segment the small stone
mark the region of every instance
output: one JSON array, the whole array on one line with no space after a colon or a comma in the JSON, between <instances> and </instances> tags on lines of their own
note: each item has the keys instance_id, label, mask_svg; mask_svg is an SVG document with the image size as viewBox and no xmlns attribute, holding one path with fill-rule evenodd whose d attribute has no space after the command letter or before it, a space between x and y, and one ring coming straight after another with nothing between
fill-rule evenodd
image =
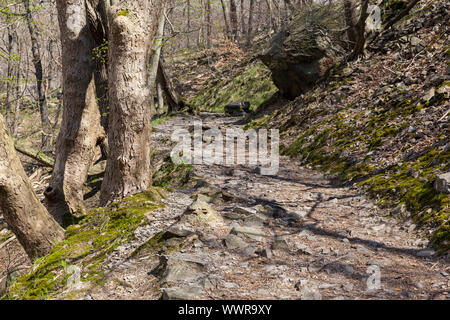
<instances>
[{"instance_id":1,"label":"small stone","mask_svg":"<svg viewBox=\"0 0 450 320\"><path fill-rule=\"evenodd\" d=\"M230 233L233 234L241 236L245 236L251 239L258 241L262 241L265 239L266 235L263 231L257 228L248 227L234 226L231 231Z\"/></svg>"},{"instance_id":2,"label":"small stone","mask_svg":"<svg viewBox=\"0 0 450 320\"><path fill-rule=\"evenodd\" d=\"M450 193L450 172L446 172L448 173L439 174L436 178L435 182L434 183L434 187L436 190L437 191L443 193Z\"/></svg>"},{"instance_id":3,"label":"small stone","mask_svg":"<svg viewBox=\"0 0 450 320\"><path fill-rule=\"evenodd\" d=\"M266 258L269 259L271 259L273 255L273 254L270 248L268 247L267 247L263 249L261 255Z\"/></svg>"},{"instance_id":4,"label":"small stone","mask_svg":"<svg viewBox=\"0 0 450 320\"><path fill-rule=\"evenodd\" d=\"M323 267L323 265L321 264L313 264L308 266L308 271L311 272L319 272Z\"/></svg>"},{"instance_id":5,"label":"small stone","mask_svg":"<svg viewBox=\"0 0 450 320\"><path fill-rule=\"evenodd\" d=\"M253 247L248 247L244 249L241 253L242 255L246 256L250 256L254 254L257 250L257 248Z\"/></svg>"},{"instance_id":6,"label":"small stone","mask_svg":"<svg viewBox=\"0 0 450 320\"><path fill-rule=\"evenodd\" d=\"M229 234L225 239L225 245L230 249L235 249L237 248L242 249L248 246L248 243L246 242L240 237L234 234Z\"/></svg>"},{"instance_id":7,"label":"small stone","mask_svg":"<svg viewBox=\"0 0 450 320\"><path fill-rule=\"evenodd\" d=\"M230 289L234 289L239 287L239 285L235 283L229 282L224 282L223 285L225 288Z\"/></svg>"},{"instance_id":8,"label":"small stone","mask_svg":"<svg viewBox=\"0 0 450 320\"><path fill-rule=\"evenodd\" d=\"M251 214L244 219L244 225L248 227L254 227L259 228L257 227L262 227L264 222L267 218L264 217L264 218L259 215L255 214Z\"/></svg>"},{"instance_id":9,"label":"small stone","mask_svg":"<svg viewBox=\"0 0 450 320\"><path fill-rule=\"evenodd\" d=\"M385 229L386 225L382 224L380 225L371 227L373 228L371 229L378 232L380 231L384 229Z\"/></svg>"},{"instance_id":10,"label":"small stone","mask_svg":"<svg viewBox=\"0 0 450 320\"><path fill-rule=\"evenodd\" d=\"M435 95L435 88L433 88L435 87L431 88L423 98L424 101L428 101L432 99Z\"/></svg>"},{"instance_id":11,"label":"small stone","mask_svg":"<svg viewBox=\"0 0 450 320\"><path fill-rule=\"evenodd\" d=\"M274 244L272 245L272 249L275 250L289 250L289 247L285 239L282 238L280 239L275 240Z\"/></svg>"},{"instance_id":12,"label":"small stone","mask_svg":"<svg viewBox=\"0 0 450 320\"><path fill-rule=\"evenodd\" d=\"M419 257L431 257L435 255L437 253L432 249L426 249L418 251L416 255Z\"/></svg>"},{"instance_id":13,"label":"small stone","mask_svg":"<svg viewBox=\"0 0 450 320\"><path fill-rule=\"evenodd\" d=\"M162 289L162 299L165 300L192 300L196 298L203 292L202 288L196 285L192 285L190 286L176 287L166 288Z\"/></svg>"},{"instance_id":14,"label":"small stone","mask_svg":"<svg viewBox=\"0 0 450 320\"><path fill-rule=\"evenodd\" d=\"M306 290L302 293L301 298L303 300L322 300L322 295L319 293L315 291L311 290Z\"/></svg>"},{"instance_id":15,"label":"small stone","mask_svg":"<svg viewBox=\"0 0 450 320\"><path fill-rule=\"evenodd\" d=\"M353 283L349 283L345 285L344 284L343 289L348 292L349 292L353 290L354 289L354 285Z\"/></svg>"},{"instance_id":16,"label":"small stone","mask_svg":"<svg viewBox=\"0 0 450 320\"><path fill-rule=\"evenodd\" d=\"M176 225L173 225L167 229L167 232L175 236L180 237L186 237L194 233L192 229L191 229L187 226L179 224L174 224Z\"/></svg>"},{"instance_id":17,"label":"small stone","mask_svg":"<svg viewBox=\"0 0 450 320\"><path fill-rule=\"evenodd\" d=\"M358 252L364 255L371 255L374 253L363 246L359 245L361 246L357 246L357 252Z\"/></svg>"}]
</instances>

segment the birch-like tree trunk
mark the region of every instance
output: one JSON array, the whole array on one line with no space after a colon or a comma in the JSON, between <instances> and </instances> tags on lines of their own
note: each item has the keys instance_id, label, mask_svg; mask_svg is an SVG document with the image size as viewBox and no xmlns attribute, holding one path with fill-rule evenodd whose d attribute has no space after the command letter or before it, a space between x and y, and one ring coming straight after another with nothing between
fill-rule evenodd
<instances>
[{"instance_id":1,"label":"birch-like tree trunk","mask_svg":"<svg viewBox=\"0 0 450 320\"><path fill-rule=\"evenodd\" d=\"M42 144L44 148L48 147L51 139L51 126L48 114L47 102L46 99L45 92L43 89L43 71L41 55L41 50L39 42L37 38L37 32L35 24L33 20L32 10L33 2L32 0L22 0L25 8L27 26L29 31L31 43L31 50L33 59L33 63L35 70L36 82L38 97L38 103L40 112L42 129L43 129Z\"/></svg>"},{"instance_id":2,"label":"birch-like tree trunk","mask_svg":"<svg viewBox=\"0 0 450 320\"><path fill-rule=\"evenodd\" d=\"M20 161L15 151L13 142L8 132L3 116L0 115L0 208L5 218L8 225L14 233L28 255L32 259L44 255L49 252L54 245L64 239L64 231L47 211L45 207L41 204L33 190Z\"/></svg>"}]
</instances>

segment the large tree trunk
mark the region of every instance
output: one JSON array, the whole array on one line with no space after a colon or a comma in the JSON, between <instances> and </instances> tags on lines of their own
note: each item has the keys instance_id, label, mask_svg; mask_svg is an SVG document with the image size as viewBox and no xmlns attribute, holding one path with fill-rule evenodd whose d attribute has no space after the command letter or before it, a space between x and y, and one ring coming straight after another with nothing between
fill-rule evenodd
<instances>
[{"instance_id":1,"label":"large tree trunk","mask_svg":"<svg viewBox=\"0 0 450 320\"><path fill-rule=\"evenodd\" d=\"M151 117L149 110L151 96L151 89L154 83L149 83L149 70L148 66L153 40L157 30L158 21L163 8L164 0L155 0L151 2L147 0L125 0L111 7L109 14L110 29L109 34L109 98L110 108L109 131L109 150L106 170L101 190L101 203L105 204L128 195L147 189L151 184L151 166L150 147Z\"/></svg>"},{"instance_id":2,"label":"large tree trunk","mask_svg":"<svg viewBox=\"0 0 450 320\"><path fill-rule=\"evenodd\" d=\"M50 145L51 141L51 124L48 115L48 111L45 93L43 89L43 72L41 56L41 52L40 45L37 39L37 34L33 20L31 9L33 5L33 0L23 0L24 5L27 18L27 26L30 34L31 44L31 48L33 59L33 64L35 69L36 83L38 95L38 101L41 118L41 123L43 131L42 140L42 144L45 149Z\"/></svg>"},{"instance_id":3,"label":"large tree trunk","mask_svg":"<svg viewBox=\"0 0 450 320\"><path fill-rule=\"evenodd\" d=\"M8 225L12 230L28 255L32 259L44 255L50 251L54 244L64 239L64 231L50 215L35 195L20 161L15 152L12 140L9 136L3 116L0 115L0 208L5 218Z\"/></svg>"},{"instance_id":4,"label":"large tree trunk","mask_svg":"<svg viewBox=\"0 0 450 320\"><path fill-rule=\"evenodd\" d=\"M83 202L83 189L89 169L93 161L97 142L104 139L104 131L100 124L100 115L96 97L96 93L93 74L94 70L94 62L92 58L92 53L95 43L87 23L85 2L81 0L58 0L57 5L62 45L62 52L64 107L62 122L56 145L56 155L55 164L49 187L45 190L45 194L49 211L60 224L64 215L68 213L78 216L84 215L86 211Z\"/></svg>"}]
</instances>

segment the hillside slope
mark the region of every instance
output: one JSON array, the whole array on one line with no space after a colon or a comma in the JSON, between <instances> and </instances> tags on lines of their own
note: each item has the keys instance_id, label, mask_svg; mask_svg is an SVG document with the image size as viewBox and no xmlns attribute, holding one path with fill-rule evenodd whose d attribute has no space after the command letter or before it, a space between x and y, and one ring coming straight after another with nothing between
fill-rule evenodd
<instances>
[{"instance_id":1,"label":"hillside slope","mask_svg":"<svg viewBox=\"0 0 450 320\"><path fill-rule=\"evenodd\" d=\"M380 206L394 208L392 216L400 216L406 219L413 218L415 224L444 252L450 249L449 194L434 189L434 183L438 175L449 171L449 79L449 1L424 1L419 3L408 19L404 20L369 46L367 56L360 60L332 70L329 78L310 91L290 102L281 98L268 100L249 118L247 128L268 127L281 129L282 153L299 159L306 165L321 169L340 183L355 183L376 199ZM198 95L203 101L214 95L214 89L208 87ZM222 95L226 94L221 87L216 87Z\"/></svg>"}]
</instances>

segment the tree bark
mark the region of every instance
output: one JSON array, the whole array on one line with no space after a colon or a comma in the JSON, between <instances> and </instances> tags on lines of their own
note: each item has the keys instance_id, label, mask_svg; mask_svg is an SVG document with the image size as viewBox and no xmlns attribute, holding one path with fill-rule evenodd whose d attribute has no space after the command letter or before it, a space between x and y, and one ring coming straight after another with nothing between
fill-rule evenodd
<instances>
[{"instance_id":1,"label":"tree bark","mask_svg":"<svg viewBox=\"0 0 450 320\"><path fill-rule=\"evenodd\" d=\"M165 70L164 63L161 57L158 69L157 80L161 85L163 90L166 97L168 108L168 113L178 110L184 107L184 103L176 91L172 83Z\"/></svg>"},{"instance_id":2,"label":"tree bark","mask_svg":"<svg viewBox=\"0 0 450 320\"><path fill-rule=\"evenodd\" d=\"M23 0L24 5L27 18L26 19L31 41L31 50L33 58L33 63L35 70L36 82L38 97L38 102L40 113L43 132L42 141L42 147L47 148L51 142L49 138L51 137L51 125L48 114L47 102L46 99L45 92L43 89L43 71L41 55L41 50L40 45L37 39L37 32L34 24L32 21L33 18L31 10L33 4L33 0Z\"/></svg>"},{"instance_id":3,"label":"tree bark","mask_svg":"<svg viewBox=\"0 0 450 320\"><path fill-rule=\"evenodd\" d=\"M232 33L232 39L233 41L237 41L238 39L238 27L237 23L238 23L236 3L235 0L230 0L230 18Z\"/></svg>"},{"instance_id":4,"label":"tree bark","mask_svg":"<svg viewBox=\"0 0 450 320\"><path fill-rule=\"evenodd\" d=\"M347 29L347 36L351 46L354 46L357 40L356 37L357 39L355 28L355 27L354 6L352 0L344 0L344 10L345 18Z\"/></svg>"},{"instance_id":5,"label":"tree bark","mask_svg":"<svg viewBox=\"0 0 450 320\"><path fill-rule=\"evenodd\" d=\"M219 0L221 1L222 11L223 9L224 22L225 26L226 38L229 38L230 36L230 27L227 16L226 4L225 4L224 0Z\"/></svg>"},{"instance_id":6,"label":"tree bark","mask_svg":"<svg viewBox=\"0 0 450 320\"><path fill-rule=\"evenodd\" d=\"M12 140L9 136L3 116L0 115L0 208L8 224L30 258L31 259L47 254L56 243L64 240L64 231L50 215L45 208L39 201L34 192L18 157L15 152Z\"/></svg>"},{"instance_id":7,"label":"tree bark","mask_svg":"<svg viewBox=\"0 0 450 320\"><path fill-rule=\"evenodd\" d=\"M248 27L247 32L247 45L250 45L251 39L252 41L253 25L253 14L255 2L255 0L250 0L249 9Z\"/></svg>"},{"instance_id":8,"label":"tree bark","mask_svg":"<svg viewBox=\"0 0 450 320\"><path fill-rule=\"evenodd\" d=\"M206 32L207 44L207 48L211 48L212 27L211 14L211 1L213 0L206 0Z\"/></svg>"},{"instance_id":9,"label":"tree bark","mask_svg":"<svg viewBox=\"0 0 450 320\"><path fill-rule=\"evenodd\" d=\"M161 84L158 80L156 83L157 94L158 108L158 113L162 113L164 108L164 100L163 89Z\"/></svg>"},{"instance_id":10,"label":"tree bark","mask_svg":"<svg viewBox=\"0 0 450 320\"><path fill-rule=\"evenodd\" d=\"M151 116L149 110L153 83L149 84L149 72L148 64L159 18L163 8L164 0L155 0L151 2L147 0L125 0L111 7L109 14L110 29L109 34L109 95L110 111L108 140L109 144L108 160L104 179L102 185L100 198L103 205L120 198L145 190L151 185L150 141L151 123Z\"/></svg>"},{"instance_id":11,"label":"tree bark","mask_svg":"<svg viewBox=\"0 0 450 320\"><path fill-rule=\"evenodd\" d=\"M367 9L368 9L369 0L361 0L361 10L359 19L356 25L355 24L356 41L352 54L350 58L351 59L355 59L364 55L364 49L366 40L365 33L366 21L368 17Z\"/></svg>"},{"instance_id":12,"label":"tree bark","mask_svg":"<svg viewBox=\"0 0 450 320\"><path fill-rule=\"evenodd\" d=\"M92 57L92 53L95 43L87 23L85 4L83 0L58 0L57 5L62 47L63 86L64 104L63 117L60 131L57 139L55 165L49 186L44 193L49 211L60 224L65 214L80 216L87 214L83 202L83 187L95 154L95 148L98 141L104 139L104 131L100 124L100 115L96 97L96 92L94 80L94 71L95 63Z\"/></svg>"}]
</instances>

